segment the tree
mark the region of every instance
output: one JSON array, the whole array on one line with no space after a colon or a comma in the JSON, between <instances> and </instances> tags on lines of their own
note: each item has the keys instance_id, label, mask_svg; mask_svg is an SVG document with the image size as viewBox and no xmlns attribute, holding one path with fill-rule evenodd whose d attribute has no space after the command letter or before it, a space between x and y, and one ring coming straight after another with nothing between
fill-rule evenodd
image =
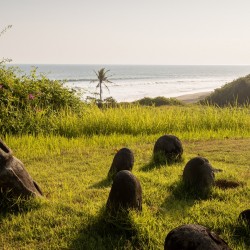
<instances>
[{"instance_id":1,"label":"tree","mask_svg":"<svg viewBox=\"0 0 250 250\"><path fill-rule=\"evenodd\" d=\"M6 31L12 27L12 25L9 25L3 29L0 33L0 36L2 36Z\"/></svg>"},{"instance_id":2,"label":"tree","mask_svg":"<svg viewBox=\"0 0 250 250\"><path fill-rule=\"evenodd\" d=\"M0 32L0 38L8 29L12 28L12 25L9 25L6 27L1 31ZM3 58L0 62L0 64L2 64L6 62L11 62L11 59L9 59Z\"/></svg>"},{"instance_id":3,"label":"tree","mask_svg":"<svg viewBox=\"0 0 250 250\"><path fill-rule=\"evenodd\" d=\"M105 68L101 68L98 72L94 71L97 77L97 79L92 80L91 83L94 82L98 82L97 86L95 87L98 88L99 88L99 95L100 99L99 97L101 104L103 100L102 97L103 89L102 89L104 84L104 86L108 89L109 92L109 89L107 85L105 84L108 83L113 83L108 79L111 77L106 74L111 70L105 70Z\"/></svg>"}]
</instances>

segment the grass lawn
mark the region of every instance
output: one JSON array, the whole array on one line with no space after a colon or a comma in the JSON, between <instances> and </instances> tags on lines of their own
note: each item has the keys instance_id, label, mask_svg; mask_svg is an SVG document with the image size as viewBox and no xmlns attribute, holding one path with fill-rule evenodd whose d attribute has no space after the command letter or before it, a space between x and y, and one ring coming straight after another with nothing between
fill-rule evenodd
<instances>
[{"instance_id":1,"label":"grass lawn","mask_svg":"<svg viewBox=\"0 0 250 250\"><path fill-rule=\"evenodd\" d=\"M154 166L149 164L152 154L154 143L161 134L156 135L116 135L84 137L69 139L59 136L39 137L29 136L7 136L4 140L13 151L15 156L21 160L31 175L39 184L45 194L44 198L29 201L19 208L19 213L12 208L0 214L0 249L11 249L163 249L165 238L169 231L178 226L187 223L196 223L206 226L218 233L229 245L233 249L250 249L250 231L245 225L241 225L237 220L239 213L244 210L250 208L250 138L200 139L194 140L177 136L182 140L184 149L184 162L167 166ZM105 206L111 186L106 177L115 153L121 147L128 147L134 152L135 160L133 172L141 182L143 193L143 213L130 212L127 221L111 218L105 215ZM241 186L234 189L224 190L214 187L211 194L207 199L201 200L192 198L182 189L181 180L182 172L187 161L198 155L208 158L213 166L224 171L216 173L216 179L224 178L240 182Z\"/></svg>"}]
</instances>

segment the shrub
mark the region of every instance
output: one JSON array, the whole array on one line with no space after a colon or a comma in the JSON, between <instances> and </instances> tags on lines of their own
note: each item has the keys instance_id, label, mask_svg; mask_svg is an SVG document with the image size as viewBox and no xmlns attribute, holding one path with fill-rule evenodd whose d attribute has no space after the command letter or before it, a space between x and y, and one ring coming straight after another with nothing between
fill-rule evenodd
<instances>
[{"instance_id":1,"label":"shrub","mask_svg":"<svg viewBox=\"0 0 250 250\"><path fill-rule=\"evenodd\" d=\"M68 109L75 112L80 112L81 108L83 104L79 96L75 90L71 90L64 87L62 82L50 80L46 76L42 75L37 76L36 72L36 68L32 69L29 76L22 73L18 68L10 67L8 68L4 65L0 65L0 121L1 127L0 132L4 134L7 133L18 133L24 129L27 130L30 126L37 127L38 131L43 129L40 127L47 126L53 128L53 124L45 122L47 119L64 109ZM44 117L43 121L43 125L37 123L41 117Z\"/></svg>"},{"instance_id":2,"label":"shrub","mask_svg":"<svg viewBox=\"0 0 250 250\"><path fill-rule=\"evenodd\" d=\"M157 106L155 107L166 105L182 105L184 104L180 101L174 98L168 98L160 96L159 96L155 98L145 97L141 99L134 102L136 104L142 105L145 106Z\"/></svg>"},{"instance_id":3,"label":"shrub","mask_svg":"<svg viewBox=\"0 0 250 250\"><path fill-rule=\"evenodd\" d=\"M230 106L239 105L248 105L250 101L250 75L246 76L238 79L226 84L220 88L217 89L207 97L199 103L204 104L210 104L214 105L223 106L232 105Z\"/></svg>"}]
</instances>

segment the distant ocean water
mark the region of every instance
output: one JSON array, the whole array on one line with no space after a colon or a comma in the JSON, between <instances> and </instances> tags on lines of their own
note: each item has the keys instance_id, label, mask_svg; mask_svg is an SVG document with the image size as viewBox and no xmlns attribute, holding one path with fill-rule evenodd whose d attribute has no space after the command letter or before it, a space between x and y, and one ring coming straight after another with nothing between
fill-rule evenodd
<instances>
[{"instance_id":1,"label":"distant ocean water","mask_svg":"<svg viewBox=\"0 0 250 250\"><path fill-rule=\"evenodd\" d=\"M15 65L21 68L25 73L29 73L32 67L33 66L37 67L37 72L45 73L49 79L56 80L66 80L66 87L81 88L85 90L85 96L93 96L93 93L96 92L95 83L90 83L91 80L96 78L94 71L96 71L103 67L110 70L109 75L111 75L110 79L114 84L108 84L110 92L104 88L104 98L111 96L118 101L132 101L146 97L154 97L158 96L173 97L201 92L212 91L233 80L246 75L250 73L250 65L246 66L187 66L167 66L133 65L55 65L46 64L36 65L21 64Z\"/></svg>"}]
</instances>

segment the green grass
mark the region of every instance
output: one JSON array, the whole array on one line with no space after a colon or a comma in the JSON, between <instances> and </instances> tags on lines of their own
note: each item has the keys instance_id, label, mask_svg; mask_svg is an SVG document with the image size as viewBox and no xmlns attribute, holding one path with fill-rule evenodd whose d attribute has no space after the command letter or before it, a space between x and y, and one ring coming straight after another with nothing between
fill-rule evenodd
<instances>
[{"instance_id":1,"label":"green grass","mask_svg":"<svg viewBox=\"0 0 250 250\"><path fill-rule=\"evenodd\" d=\"M89 107L85 109L82 116L69 112L65 112L53 118L50 123L52 125L51 130L53 134L70 137L97 135L124 134L136 135L147 134L157 134L174 133L184 138L194 139L203 138L246 137L244 136L250 136L250 114L249 107L239 108L240 107L222 108L218 108L210 106L186 106L182 107L174 106L158 108L135 106L123 107L118 108L101 110L96 107Z\"/></svg>"},{"instance_id":2,"label":"green grass","mask_svg":"<svg viewBox=\"0 0 250 250\"><path fill-rule=\"evenodd\" d=\"M220 234L229 244L232 249L250 249L249 229L236 220L242 210L249 208L250 160L250 105L219 108L219 107L197 105L165 106L159 108L131 105L114 105L114 109L105 106L101 110L95 106L82 103L76 91L65 89L62 82L49 80L43 75L37 77L35 68L29 75L18 75L16 70L0 64L0 131L1 137L13 151L15 156L23 162L31 175L40 185L45 195L43 198L26 201L17 200L15 204L1 207L0 220L0 249L11 249L163 249L164 240L168 232L179 225L187 223L198 223L208 227ZM131 212L127 218L112 218L105 213L105 206L111 185L106 179L114 154L122 147L129 147L135 154L135 165L133 171L140 181L143 189L143 213ZM183 188L181 177L184 166L189 159L199 154L209 159L213 166L224 170L215 177L242 182L242 186L235 189L222 190L214 187L211 194L207 199L199 200L192 198ZM162 134L174 134L183 141L184 151L184 161L170 166L155 166L150 164L154 143Z\"/></svg>"},{"instance_id":3,"label":"green grass","mask_svg":"<svg viewBox=\"0 0 250 250\"><path fill-rule=\"evenodd\" d=\"M232 249L250 249L249 230L237 221L237 217L242 210L249 208L250 182L250 169L249 165L250 157L250 142L248 130L244 127L241 138L209 139L206 133L203 140L202 131L182 135L177 129L179 137L183 142L184 152L184 162L171 165L155 167L149 164L152 154L154 143L161 134L137 135L136 136L123 134L84 136L71 139L59 136L6 136L5 141L14 152L15 156L22 160L30 174L40 185L45 195L44 198L30 201L24 206L20 205L19 212L12 209L5 213L0 213L0 246L4 249L133 249L137 248L146 249L163 249L164 240L169 230L186 223L198 223L210 228L220 234ZM134 152L135 160L133 171L140 181L143 189L143 213L131 212L127 221L111 218L106 215L104 209L111 185L105 180L116 150L126 146ZM210 197L201 201L191 197L183 190L180 179L186 162L198 154L208 158L213 166L224 171L216 174L216 179L224 178L242 182L244 186L234 189L223 190L214 187ZM224 134L218 134L219 129L214 131L223 138ZM110 111L106 110L108 118ZM243 123L246 117L242 117Z\"/></svg>"}]
</instances>

